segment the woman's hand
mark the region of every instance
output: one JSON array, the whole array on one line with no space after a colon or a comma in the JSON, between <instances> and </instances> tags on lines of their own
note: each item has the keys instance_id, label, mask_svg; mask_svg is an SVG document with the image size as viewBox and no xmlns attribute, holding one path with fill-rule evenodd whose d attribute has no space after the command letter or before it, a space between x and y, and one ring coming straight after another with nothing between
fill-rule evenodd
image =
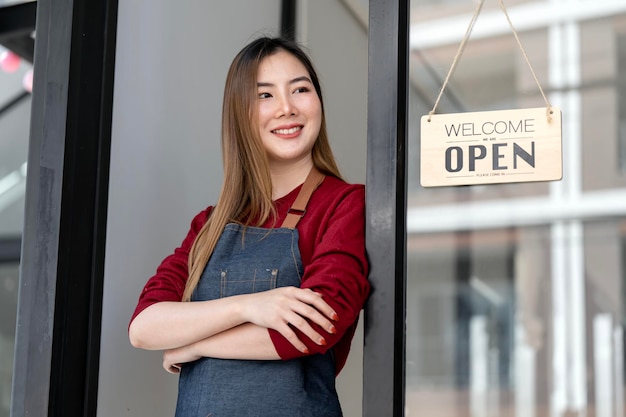
<instances>
[{"instance_id":1,"label":"woman's hand","mask_svg":"<svg viewBox=\"0 0 626 417\"><path fill-rule=\"evenodd\" d=\"M247 295L242 312L244 320L262 327L274 329L284 336L292 345L304 353L308 353L307 347L297 336L293 329L297 329L319 345L326 345L326 339L313 328L307 320L317 324L329 333L335 333L336 329L332 322L338 319L336 312L323 300L322 295L309 289L302 289L295 287L282 287L271 290Z\"/></svg>"},{"instance_id":2,"label":"woman's hand","mask_svg":"<svg viewBox=\"0 0 626 417\"><path fill-rule=\"evenodd\" d=\"M163 355L163 367L168 373L176 374L180 373L181 368L185 362L186 363L194 361L200 358L201 356L193 352L192 345L182 347L173 349L164 350Z\"/></svg>"}]
</instances>

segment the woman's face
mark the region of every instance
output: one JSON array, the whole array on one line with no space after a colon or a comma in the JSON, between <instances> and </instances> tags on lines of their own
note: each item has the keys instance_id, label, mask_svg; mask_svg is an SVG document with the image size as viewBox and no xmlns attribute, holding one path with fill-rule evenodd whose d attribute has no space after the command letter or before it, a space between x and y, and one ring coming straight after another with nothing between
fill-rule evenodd
<instances>
[{"instance_id":1,"label":"woman's face","mask_svg":"<svg viewBox=\"0 0 626 417\"><path fill-rule=\"evenodd\" d=\"M270 168L287 167L293 164L310 163L311 159L311 151L319 133L322 117L321 103L308 72L305 67L296 57L285 51L280 51L263 59L260 63L257 76L258 101L258 119L261 138L269 159Z\"/></svg>"}]
</instances>

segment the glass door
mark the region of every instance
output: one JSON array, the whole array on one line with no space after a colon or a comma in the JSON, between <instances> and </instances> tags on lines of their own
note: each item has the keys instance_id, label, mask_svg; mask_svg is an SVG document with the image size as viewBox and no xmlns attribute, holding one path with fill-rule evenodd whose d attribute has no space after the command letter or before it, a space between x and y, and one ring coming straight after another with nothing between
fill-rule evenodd
<instances>
[{"instance_id":1,"label":"glass door","mask_svg":"<svg viewBox=\"0 0 626 417\"><path fill-rule=\"evenodd\" d=\"M552 105L561 108L563 117L563 177L562 181L473 186L426 188L420 187L420 118L432 108L477 4L466 0L412 0L410 8L407 239L405 415L488 417L492 416L541 417L581 416L624 417L624 314L626 262L626 5L622 0L595 2L576 0L507 0L506 6L538 78ZM437 109L437 113L449 113L542 107L545 103L497 1L486 1L469 41Z\"/></svg>"}]
</instances>

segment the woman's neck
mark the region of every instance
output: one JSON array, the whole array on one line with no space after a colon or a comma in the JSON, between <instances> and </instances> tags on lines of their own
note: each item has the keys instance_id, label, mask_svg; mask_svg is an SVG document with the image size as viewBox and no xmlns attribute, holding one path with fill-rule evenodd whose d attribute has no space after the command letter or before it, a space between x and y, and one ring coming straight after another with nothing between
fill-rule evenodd
<instances>
[{"instance_id":1,"label":"woman's neck","mask_svg":"<svg viewBox=\"0 0 626 417\"><path fill-rule=\"evenodd\" d=\"M280 167L270 167L270 171L272 182L272 197L274 201L286 195L298 186L302 184L305 180L310 171L313 166L312 159L301 163Z\"/></svg>"}]
</instances>

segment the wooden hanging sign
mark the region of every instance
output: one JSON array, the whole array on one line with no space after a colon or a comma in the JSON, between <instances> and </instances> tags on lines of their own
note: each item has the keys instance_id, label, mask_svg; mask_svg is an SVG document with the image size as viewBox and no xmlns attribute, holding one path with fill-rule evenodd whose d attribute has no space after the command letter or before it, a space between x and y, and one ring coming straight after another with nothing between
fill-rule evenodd
<instances>
[{"instance_id":1,"label":"wooden hanging sign","mask_svg":"<svg viewBox=\"0 0 626 417\"><path fill-rule=\"evenodd\" d=\"M554 107L495 111L424 115L421 119L421 186L428 187L544 181L560 180L562 176L562 155L561 110Z\"/></svg>"}]
</instances>

